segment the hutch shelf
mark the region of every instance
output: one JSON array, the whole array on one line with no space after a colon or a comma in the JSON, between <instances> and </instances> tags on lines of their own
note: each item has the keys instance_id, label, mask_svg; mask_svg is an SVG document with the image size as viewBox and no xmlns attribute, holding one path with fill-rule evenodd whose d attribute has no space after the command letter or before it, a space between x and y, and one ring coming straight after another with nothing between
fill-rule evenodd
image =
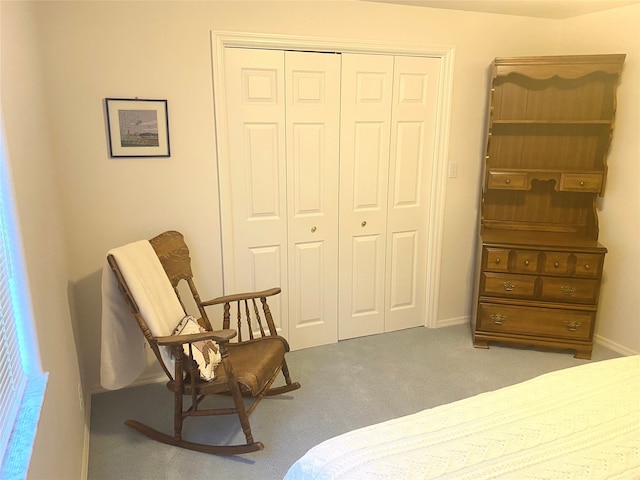
<instances>
[{"instance_id":1,"label":"hutch shelf","mask_svg":"<svg viewBox=\"0 0 640 480\"><path fill-rule=\"evenodd\" d=\"M487 349L491 341L516 345L575 350L577 358L589 359L591 355L599 292L606 248L598 242L597 197L604 194L607 169L606 159L613 130L616 105L616 90L625 55L573 56L498 58L493 61L488 119L488 129L481 211L476 311L473 316L474 346Z\"/></svg>"}]
</instances>

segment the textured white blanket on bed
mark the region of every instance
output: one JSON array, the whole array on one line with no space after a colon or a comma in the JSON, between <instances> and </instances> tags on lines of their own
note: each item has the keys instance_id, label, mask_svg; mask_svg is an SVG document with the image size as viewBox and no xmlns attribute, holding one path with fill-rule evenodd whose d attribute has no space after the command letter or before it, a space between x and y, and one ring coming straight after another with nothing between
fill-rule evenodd
<instances>
[{"instance_id":1,"label":"textured white blanket on bed","mask_svg":"<svg viewBox=\"0 0 640 480\"><path fill-rule=\"evenodd\" d=\"M640 355L592 363L546 374L529 381L347 433L324 442L313 448L290 468L284 480L319 479L371 480L396 479L552 479L640 479Z\"/></svg>"}]
</instances>

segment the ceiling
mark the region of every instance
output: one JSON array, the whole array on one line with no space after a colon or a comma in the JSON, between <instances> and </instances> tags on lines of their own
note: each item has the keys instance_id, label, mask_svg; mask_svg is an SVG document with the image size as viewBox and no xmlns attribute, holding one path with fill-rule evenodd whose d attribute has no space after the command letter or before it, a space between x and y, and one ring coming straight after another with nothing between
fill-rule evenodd
<instances>
[{"instance_id":1,"label":"ceiling","mask_svg":"<svg viewBox=\"0 0 640 480\"><path fill-rule=\"evenodd\" d=\"M640 2L640 0L365 0L374 2L424 7L491 13L555 19L564 19L595 12L624 6Z\"/></svg>"}]
</instances>

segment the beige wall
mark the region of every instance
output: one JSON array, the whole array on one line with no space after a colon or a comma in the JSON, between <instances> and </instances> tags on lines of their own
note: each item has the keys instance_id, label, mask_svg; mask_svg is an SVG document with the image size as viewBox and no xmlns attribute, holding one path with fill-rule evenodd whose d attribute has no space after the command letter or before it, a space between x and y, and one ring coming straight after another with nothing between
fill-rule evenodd
<instances>
[{"instance_id":1,"label":"beige wall","mask_svg":"<svg viewBox=\"0 0 640 480\"><path fill-rule=\"evenodd\" d=\"M106 250L123 243L149 237L171 227L182 231L190 244L202 295L219 295L222 286L213 105L209 36L211 30L240 31L454 46L456 50L449 152L450 161L458 163L458 177L447 181L439 311L439 323L467 321L471 304L481 164L483 156L488 65L495 56L599 53L629 53L619 97L618 123L612 151L607 196L600 209L601 237L610 249L602 295L599 334L612 345L629 352L640 352L637 294L620 299L617 293L638 278L638 105L638 7L633 7L562 21L428 9L354 1L332 2L203 2L66 2L46 1L12 9L37 12L37 27L26 21L21 24L30 43L36 35L42 52L41 62L34 59L26 71L16 71L14 88L21 89L16 79L43 70L44 101L38 95L24 99L43 123L42 113L48 113L50 143L39 141L30 146L21 136L27 127L16 120L11 133L36 153L25 159L16 157L24 184L26 207L52 214L38 220L33 212L25 213L34 230L29 251L33 263L44 263L52 251L63 265L65 235L72 320L78 340L81 366L87 389L98 386L100 305L100 275ZM168 99L172 156L165 159L108 159L102 101L106 97L131 97ZM43 471L56 457L56 445L40 430L32 469ZM66 342L71 342L67 311L60 311L54 325L60 329L52 338L66 335ZM45 409L78 394L66 392L49 393ZM70 389L77 374L66 353L61 353ZM61 310L67 293L54 289L51 304ZM61 208L55 208L57 200L53 184L60 185ZM62 274L67 266L54 264L47 271ZM624 197L636 201L635 208L625 209ZM44 351L53 341L41 336ZM42 423L55 424L47 411ZM22 50L12 43L14 58Z\"/></svg>"},{"instance_id":2,"label":"beige wall","mask_svg":"<svg viewBox=\"0 0 640 480\"><path fill-rule=\"evenodd\" d=\"M80 383L76 345L71 324L67 294L69 276L65 234L62 220L55 160L54 143L43 107L45 102L42 90L43 80L36 27L32 14L34 4L2 2L1 7L1 82L2 112L5 128L7 152L12 173L19 224L22 234L28 281L33 304L33 311L43 369L50 373L34 448L34 454L29 473L30 479L75 479L81 477L85 444L85 417L81 408L78 390Z\"/></svg>"},{"instance_id":3,"label":"beige wall","mask_svg":"<svg viewBox=\"0 0 640 480\"><path fill-rule=\"evenodd\" d=\"M65 186L63 190L63 213L71 256L70 276L76 301L76 324L82 343L82 362L89 388L97 385L99 338L99 274L106 250L133 239L146 238L168 228L180 229L187 237L197 261L197 273L204 295L217 295L222 291L215 146L209 35L211 30L242 31L414 43L454 45L456 52L449 153L450 161L459 163L458 178L448 180L440 287L439 322L468 320L474 274L473 261L486 102L487 66L495 56L576 53L592 53L593 48L578 45L586 33L576 28L572 36L563 30L568 22L347 1L337 2L44 2L39 5L47 82L47 98L56 144L55 154ZM169 106L172 157L167 159L108 159L101 99L111 97L167 98ZM638 349L623 335L611 341L631 349Z\"/></svg>"},{"instance_id":4,"label":"beige wall","mask_svg":"<svg viewBox=\"0 0 640 480\"><path fill-rule=\"evenodd\" d=\"M615 128L608 161L609 168L605 196L601 199L599 211L600 240L608 249L605 264L597 331L598 339L616 350L626 353L640 353L640 304L638 284L640 276L640 191L638 187L640 180L640 29L640 4L628 7L575 18L564 23L559 42L566 43L568 51L603 53L616 52L628 54L619 86Z\"/></svg>"}]
</instances>

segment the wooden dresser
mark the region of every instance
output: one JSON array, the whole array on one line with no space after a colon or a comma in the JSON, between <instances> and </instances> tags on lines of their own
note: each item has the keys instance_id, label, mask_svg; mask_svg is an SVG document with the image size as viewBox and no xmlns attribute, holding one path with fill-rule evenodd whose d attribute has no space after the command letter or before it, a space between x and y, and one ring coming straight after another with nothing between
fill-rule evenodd
<instances>
[{"instance_id":1,"label":"wooden dresser","mask_svg":"<svg viewBox=\"0 0 640 480\"><path fill-rule=\"evenodd\" d=\"M521 345L576 350L576 357L589 359L591 355L600 285L606 249L598 240L597 197L604 194L607 166L606 159L613 130L616 105L616 90L625 55L592 55L580 56L497 58L492 65L488 128L481 210L476 309L473 316L474 346L487 349L490 341Z\"/></svg>"}]
</instances>

